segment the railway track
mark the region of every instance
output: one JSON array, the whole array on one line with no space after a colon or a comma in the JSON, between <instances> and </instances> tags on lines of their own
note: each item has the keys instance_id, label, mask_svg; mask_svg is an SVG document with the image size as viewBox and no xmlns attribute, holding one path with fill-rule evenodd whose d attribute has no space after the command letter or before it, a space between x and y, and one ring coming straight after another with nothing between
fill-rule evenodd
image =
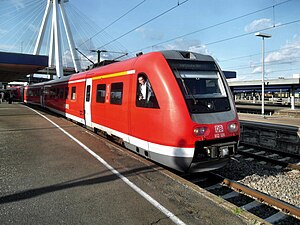
<instances>
[{"instance_id":1,"label":"railway track","mask_svg":"<svg viewBox=\"0 0 300 225\"><path fill-rule=\"evenodd\" d=\"M268 149L264 149L255 147L252 147L248 145L243 145L238 147L238 155L234 156L239 158L241 154L247 160L252 160L257 159L257 163L263 164L270 163L279 166L278 168L282 167L291 169L300 170L300 157L295 155L290 154L281 152L275 152Z\"/></svg>"},{"instance_id":2,"label":"railway track","mask_svg":"<svg viewBox=\"0 0 300 225\"><path fill-rule=\"evenodd\" d=\"M208 191L213 194L218 196L227 201L237 206L235 213L239 213L245 210L251 213L269 223L278 225L289 224L300 224L300 208L299 208L281 200L244 185L238 182L224 177L215 173L206 173L201 175L197 174L191 174L182 177L187 180Z\"/></svg>"},{"instance_id":3,"label":"railway track","mask_svg":"<svg viewBox=\"0 0 300 225\"><path fill-rule=\"evenodd\" d=\"M292 154L287 154L272 150L255 147L248 145L242 145L244 146L239 146L238 153L234 158L232 165L218 170L213 173L209 173L201 175L187 175L185 179L233 204L237 206L236 213L246 210L251 213L269 223L278 225L293 224L300 224L300 208L296 205L290 203L270 194L265 190L271 189L275 182L268 184L269 180L261 182L265 176L270 180L275 179L278 174L283 174L289 171L295 171L295 176L299 178L300 164L300 157ZM259 189L246 185L253 183L261 183L268 187ZM278 186L282 185L293 186L279 183ZM297 185L294 188L298 193ZM287 180L284 175L282 180ZM248 178L251 181L245 182ZM288 189L292 187L282 187Z\"/></svg>"},{"instance_id":4,"label":"railway track","mask_svg":"<svg viewBox=\"0 0 300 225\"><path fill-rule=\"evenodd\" d=\"M268 223L279 225L292 224L300 224L300 208L270 195L261 192L255 189L242 184L232 179L226 178L216 173L205 173L203 174L190 174L182 176L186 180L233 204L236 205L235 213L238 214L243 211L247 211L260 218ZM245 150L245 152L250 152L248 147L248 150L245 146L239 148L240 151ZM239 169L238 171L233 169L228 172L235 173L239 173Z\"/></svg>"},{"instance_id":5,"label":"railway track","mask_svg":"<svg viewBox=\"0 0 300 225\"><path fill-rule=\"evenodd\" d=\"M219 174L219 170L215 172L190 174L182 175L184 179L215 195L236 206L234 213L238 214L244 211L246 211L260 218L268 224L284 225L289 224L300 225L300 208L284 201L243 184L231 178L226 178ZM230 173L239 174L238 177L240 176L240 170L232 169L231 170L225 169ZM245 146L240 148L240 150L250 150ZM264 224L257 221L258 222L253 224ZM257 152L262 150L257 148Z\"/></svg>"}]
</instances>

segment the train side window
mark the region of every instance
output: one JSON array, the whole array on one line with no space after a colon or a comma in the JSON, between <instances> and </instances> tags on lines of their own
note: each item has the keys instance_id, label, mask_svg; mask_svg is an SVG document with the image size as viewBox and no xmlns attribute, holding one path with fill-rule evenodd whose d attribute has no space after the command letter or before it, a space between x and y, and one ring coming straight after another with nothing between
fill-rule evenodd
<instances>
[{"instance_id":1,"label":"train side window","mask_svg":"<svg viewBox=\"0 0 300 225\"><path fill-rule=\"evenodd\" d=\"M89 102L90 100L90 93L91 85L87 85L86 92L86 102Z\"/></svg>"},{"instance_id":2,"label":"train side window","mask_svg":"<svg viewBox=\"0 0 300 225\"><path fill-rule=\"evenodd\" d=\"M64 95L65 93L64 98L67 99L68 99L68 89L69 91L68 87L65 87L65 90Z\"/></svg>"},{"instance_id":3,"label":"train side window","mask_svg":"<svg viewBox=\"0 0 300 225\"><path fill-rule=\"evenodd\" d=\"M75 100L76 98L76 87L72 87L71 92L71 100Z\"/></svg>"},{"instance_id":4,"label":"train side window","mask_svg":"<svg viewBox=\"0 0 300 225\"><path fill-rule=\"evenodd\" d=\"M106 84L98 84L97 87L96 98L96 102L100 103L104 103L105 102L106 90Z\"/></svg>"},{"instance_id":5,"label":"train side window","mask_svg":"<svg viewBox=\"0 0 300 225\"><path fill-rule=\"evenodd\" d=\"M146 74L142 73L140 73L139 75L138 73L137 86L136 101L136 105L137 107L152 108L159 108L158 102L151 85L149 80Z\"/></svg>"},{"instance_id":6,"label":"train side window","mask_svg":"<svg viewBox=\"0 0 300 225\"><path fill-rule=\"evenodd\" d=\"M121 82L119 83L113 83L111 84L110 99L110 103L113 104L121 105L122 103L123 87L123 83Z\"/></svg>"},{"instance_id":7,"label":"train side window","mask_svg":"<svg viewBox=\"0 0 300 225\"><path fill-rule=\"evenodd\" d=\"M64 98L64 89L63 88L59 88L59 98L62 99Z\"/></svg>"},{"instance_id":8,"label":"train side window","mask_svg":"<svg viewBox=\"0 0 300 225\"><path fill-rule=\"evenodd\" d=\"M59 88L55 88L55 99L58 99L59 97Z\"/></svg>"},{"instance_id":9,"label":"train side window","mask_svg":"<svg viewBox=\"0 0 300 225\"><path fill-rule=\"evenodd\" d=\"M53 88L51 88L50 93L50 97L51 99L55 97L55 89Z\"/></svg>"}]
</instances>

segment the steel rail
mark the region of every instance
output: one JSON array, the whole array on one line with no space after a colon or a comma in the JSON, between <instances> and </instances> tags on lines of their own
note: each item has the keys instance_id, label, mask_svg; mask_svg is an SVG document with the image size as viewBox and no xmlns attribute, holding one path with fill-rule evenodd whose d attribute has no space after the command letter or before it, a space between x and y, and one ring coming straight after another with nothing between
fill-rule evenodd
<instances>
[{"instance_id":1,"label":"steel rail","mask_svg":"<svg viewBox=\"0 0 300 225\"><path fill-rule=\"evenodd\" d=\"M300 165L294 164L289 163L281 161L275 159L269 158L265 156L257 155L253 153L247 152L245 152L241 150L239 150L238 153L246 156L251 157L264 161L269 162L273 164L275 164L288 168L298 170L300 170Z\"/></svg>"},{"instance_id":2,"label":"steel rail","mask_svg":"<svg viewBox=\"0 0 300 225\"><path fill-rule=\"evenodd\" d=\"M248 187L235 181L225 178L224 177L222 183L231 188L233 188L250 196L255 198L264 203L268 203L270 205L275 206L285 212L295 216L300 217L300 208L297 207L285 202L268 195ZM214 175L221 177L219 175L215 174Z\"/></svg>"}]
</instances>

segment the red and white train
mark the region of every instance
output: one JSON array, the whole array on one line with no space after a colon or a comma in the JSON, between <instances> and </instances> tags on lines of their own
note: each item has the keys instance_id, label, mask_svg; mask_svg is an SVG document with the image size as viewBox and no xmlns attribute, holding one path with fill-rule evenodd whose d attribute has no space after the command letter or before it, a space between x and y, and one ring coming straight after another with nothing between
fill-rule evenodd
<instances>
[{"instance_id":1,"label":"red and white train","mask_svg":"<svg viewBox=\"0 0 300 225\"><path fill-rule=\"evenodd\" d=\"M118 139L129 149L145 157L179 171L186 172L195 172L212 170L224 166L236 151L240 133L239 122L231 92L222 71L212 57L196 53L181 51L162 51L145 54L134 58L100 67L56 80L27 86L25 87L24 102L39 105L80 123ZM147 82L146 88L142 89L141 84ZM149 95L142 99L141 94Z\"/></svg>"}]
</instances>

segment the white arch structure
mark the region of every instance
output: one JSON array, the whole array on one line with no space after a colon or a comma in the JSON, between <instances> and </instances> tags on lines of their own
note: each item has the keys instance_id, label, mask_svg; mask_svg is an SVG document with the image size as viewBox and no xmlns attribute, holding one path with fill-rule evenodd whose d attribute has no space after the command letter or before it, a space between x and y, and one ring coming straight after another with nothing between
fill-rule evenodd
<instances>
[{"instance_id":1,"label":"white arch structure","mask_svg":"<svg viewBox=\"0 0 300 225\"><path fill-rule=\"evenodd\" d=\"M59 12L58 8L59 8L63 22L68 43L71 53L72 59L76 72L80 71L81 69L80 63L77 52L76 53L75 45L66 14L64 8L64 4L70 0L48 0L48 1L39 32L37 40L34 51L34 55L39 55L40 51L46 28L47 23L49 18L50 11L53 10L52 15L51 28L50 37L49 60L49 66L54 66L54 57L55 59L56 73L59 78L63 76L62 54L61 43L61 38L59 26ZM55 54L55 58L54 56L53 52Z\"/></svg>"}]
</instances>

